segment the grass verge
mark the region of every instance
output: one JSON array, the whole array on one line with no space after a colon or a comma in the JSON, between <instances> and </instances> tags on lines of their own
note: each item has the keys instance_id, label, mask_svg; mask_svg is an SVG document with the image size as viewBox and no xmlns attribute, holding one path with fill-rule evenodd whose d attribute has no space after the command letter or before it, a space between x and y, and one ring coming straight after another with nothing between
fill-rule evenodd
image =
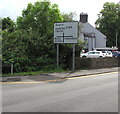
<instances>
[{"instance_id":1,"label":"grass verge","mask_svg":"<svg viewBox=\"0 0 120 114\"><path fill-rule=\"evenodd\" d=\"M64 70L60 68L57 69L47 70L36 71L26 72L22 72L10 74L11 73L7 74L4 74L0 75L1 76L21 76L34 75L39 75L45 73L55 73L68 72L70 70Z\"/></svg>"}]
</instances>

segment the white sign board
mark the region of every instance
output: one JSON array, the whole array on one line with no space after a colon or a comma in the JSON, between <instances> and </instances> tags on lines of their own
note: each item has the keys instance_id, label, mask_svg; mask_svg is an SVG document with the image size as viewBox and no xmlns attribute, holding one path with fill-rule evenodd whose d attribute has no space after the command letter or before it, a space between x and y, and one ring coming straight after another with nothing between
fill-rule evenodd
<instances>
[{"instance_id":1,"label":"white sign board","mask_svg":"<svg viewBox=\"0 0 120 114\"><path fill-rule=\"evenodd\" d=\"M54 26L54 43L77 43L78 33L78 22L64 22L62 23L55 23Z\"/></svg>"}]
</instances>

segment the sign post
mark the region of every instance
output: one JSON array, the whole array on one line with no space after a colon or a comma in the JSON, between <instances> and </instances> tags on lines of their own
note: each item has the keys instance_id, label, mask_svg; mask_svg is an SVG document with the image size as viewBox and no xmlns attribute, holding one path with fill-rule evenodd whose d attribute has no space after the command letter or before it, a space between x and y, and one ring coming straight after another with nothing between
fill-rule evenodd
<instances>
[{"instance_id":1,"label":"sign post","mask_svg":"<svg viewBox=\"0 0 120 114\"><path fill-rule=\"evenodd\" d=\"M75 68L75 44L73 44L73 69L72 69L74 72Z\"/></svg>"},{"instance_id":2,"label":"sign post","mask_svg":"<svg viewBox=\"0 0 120 114\"><path fill-rule=\"evenodd\" d=\"M57 44L57 69L59 66L59 44Z\"/></svg>"},{"instance_id":3,"label":"sign post","mask_svg":"<svg viewBox=\"0 0 120 114\"><path fill-rule=\"evenodd\" d=\"M59 65L59 44L63 43L68 44L66 43L73 44L73 70L75 70L75 44L77 43L78 37L78 22L76 21L74 22L68 22L58 23L54 23L54 43L58 44L57 45L57 68Z\"/></svg>"}]
</instances>

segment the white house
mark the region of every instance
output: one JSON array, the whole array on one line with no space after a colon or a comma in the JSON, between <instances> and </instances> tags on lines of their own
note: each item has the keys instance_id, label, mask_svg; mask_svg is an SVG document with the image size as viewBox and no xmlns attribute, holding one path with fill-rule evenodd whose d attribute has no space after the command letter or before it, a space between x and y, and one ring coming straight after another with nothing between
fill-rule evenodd
<instances>
[{"instance_id":1,"label":"white house","mask_svg":"<svg viewBox=\"0 0 120 114\"><path fill-rule=\"evenodd\" d=\"M80 26L79 35L80 40L85 41L85 49L89 51L94 49L95 48L106 48L106 36L98 30L94 28L91 24L88 23L88 15L85 13L81 13L80 15L79 28Z\"/></svg>"}]
</instances>

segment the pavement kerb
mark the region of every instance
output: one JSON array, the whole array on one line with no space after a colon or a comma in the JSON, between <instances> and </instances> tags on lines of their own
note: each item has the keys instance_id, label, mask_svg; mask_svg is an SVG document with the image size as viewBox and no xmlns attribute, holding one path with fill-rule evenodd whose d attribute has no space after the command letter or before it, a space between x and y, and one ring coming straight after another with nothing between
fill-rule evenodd
<instances>
[{"instance_id":1,"label":"pavement kerb","mask_svg":"<svg viewBox=\"0 0 120 114\"><path fill-rule=\"evenodd\" d=\"M61 78L61 79L65 79L75 77L85 76L94 75L106 73L117 72L115 71L111 71L107 72L95 73L87 74L77 75L66 77Z\"/></svg>"}]
</instances>

